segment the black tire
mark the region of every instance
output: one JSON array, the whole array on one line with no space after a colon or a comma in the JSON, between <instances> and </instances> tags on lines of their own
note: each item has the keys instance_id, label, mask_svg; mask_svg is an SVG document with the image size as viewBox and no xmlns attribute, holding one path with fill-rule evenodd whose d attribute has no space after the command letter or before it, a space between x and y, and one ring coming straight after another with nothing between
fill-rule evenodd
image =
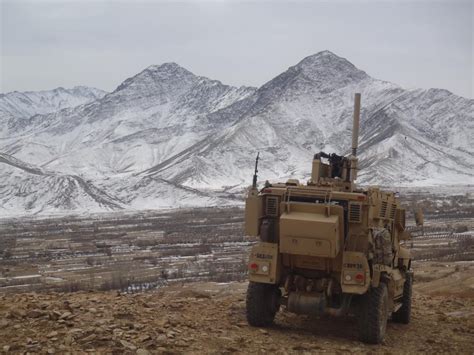
<instances>
[{"instance_id":1,"label":"black tire","mask_svg":"<svg viewBox=\"0 0 474 355\"><path fill-rule=\"evenodd\" d=\"M412 293L413 277L411 273L406 273L406 279L404 284L402 300L402 305L397 311L392 314L392 320L397 323L408 324L411 318L411 303Z\"/></svg>"},{"instance_id":2,"label":"black tire","mask_svg":"<svg viewBox=\"0 0 474 355\"><path fill-rule=\"evenodd\" d=\"M277 286L268 284L249 282L246 300L246 314L248 323L252 326L263 327L271 325L278 310L279 310L280 304L281 292Z\"/></svg>"},{"instance_id":3,"label":"black tire","mask_svg":"<svg viewBox=\"0 0 474 355\"><path fill-rule=\"evenodd\" d=\"M383 282L378 287L370 289L367 294L364 295L360 303L359 316L358 314L359 322L359 336L361 341L373 344L380 344L384 339L387 325L388 315L388 291L387 287Z\"/></svg>"}]
</instances>

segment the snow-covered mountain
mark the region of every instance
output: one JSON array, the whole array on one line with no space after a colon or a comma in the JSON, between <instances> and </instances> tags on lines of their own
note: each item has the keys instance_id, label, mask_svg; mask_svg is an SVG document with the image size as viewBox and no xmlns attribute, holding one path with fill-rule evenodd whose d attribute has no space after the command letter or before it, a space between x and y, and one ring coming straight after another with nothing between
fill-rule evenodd
<instances>
[{"instance_id":1,"label":"snow-covered mountain","mask_svg":"<svg viewBox=\"0 0 474 355\"><path fill-rule=\"evenodd\" d=\"M5 215L17 214L19 210L28 213L54 213L67 211L74 212L90 211L95 212L109 210L122 209L123 205L120 200L111 196L94 186L93 182L87 181L76 175L65 175L45 170L34 165L23 162L9 155L0 153L0 177L1 181L0 188L0 214Z\"/></svg>"},{"instance_id":2,"label":"snow-covered mountain","mask_svg":"<svg viewBox=\"0 0 474 355\"><path fill-rule=\"evenodd\" d=\"M324 51L305 59L264 85L245 101L245 105L235 104L226 108L236 119L232 126L223 130L217 135L207 137L184 155L180 153L163 164L159 164L145 172L146 176L158 176L197 188L207 187L238 186L250 182L253 166L252 161L258 150L261 154L260 176L272 180L292 177L309 178L312 155L320 150L342 154L349 152L352 124L353 93L362 92L362 109L360 145L361 163L360 182L371 184L387 184L400 183L407 184L468 183L474 174L472 148L468 141L473 132L474 100L465 99L439 89L406 91L394 84L374 79L345 60L328 51Z\"/></svg>"},{"instance_id":3,"label":"snow-covered mountain","mask_svg":"<svg viewBox=\"0 0 474 355\"><path fill-rule=\"evenodd\" d=\"M111 199L111 204L97 203L98 208L145 208L234 203L216 195L215 191L238 191L251 182L254 155L259 151L261 156L260 177L264 179L309 178L312 155L322 150L342 154L349 153L352 122L353 93L362 92L362 108L360 146L360 183L413 185L470 183L474 177L473 148L469 142L474 130L474 100L463 98L441 89L419 90L405 90L397 85L372 78L346 60L328 51L323 51L304 59L259 88L243 87L237 88L194 74L174 63L148 67L137 75L126 80L113 92L76 106L49 113L28 111L35 106L17 110L25 113L9 119L8 133L0 135L0 151L11 159L19 159L23 167L31 164L50 174L33 174L17 166L0 161L0 174L9 187L0 191L0 198L21 210L26 209L25 201L11 198L26 185L37 186L35 202L46 210L51 202L44 195L44 189L59 191L61 196L68 196L68 187L62 180L80 178ZM87 203L80 202L76 208L89 208ZM69 202L58 208L71 209ZM60 180L51 184L51 175Z\"/></svg>"},{"instance_id":4,"label":"snow-covered mountain","mask_svg":"<svg viewBox=\"0 0 474 355\"><path fill-rule=\"evenodd\" d=\"M91 178L114 176L118 174L138 173L186 149L196 142L232 123L232 119L222 120L213 119L212 113L237 101L253 93L255 89L246 87L238 88L225 85L220 82L197 76L174 63L167 63L160 66L151 66L135 76L126 80L113 92L91 103L46 115L36 115L30 119L30 125L12 133L12 138L5 140L3 151L25 161L31 161L42 166L65 173L80 173Z\"/></svg>"},{"instance_id":5,"label":"snow-covered mountain","mask_svg":"<svg viewBox=\"0 0 474 355\"><path fill-rule=\"evenodd\" d=\"M0 120L2 136L9 134L13 130L21 130L24 126L28 125L27 119L38 114L46 114L72 107L96 100L104 96L107 92L95 88L83 86L77 86L70 89L66 89L61 87L51 90L40 91L12 92L4 94L0 94Z\"/></svg>"}]
</instances>

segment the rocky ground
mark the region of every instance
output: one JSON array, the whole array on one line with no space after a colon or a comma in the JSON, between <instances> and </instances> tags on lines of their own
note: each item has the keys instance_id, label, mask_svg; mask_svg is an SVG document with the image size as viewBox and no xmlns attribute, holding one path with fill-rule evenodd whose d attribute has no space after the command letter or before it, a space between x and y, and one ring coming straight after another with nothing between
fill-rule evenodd
<instances>
[{"instance_id":1,"label":"rocky ground","mask_svg":"<svg viewBox=\"0 0 474 355\"><path fill-rule=\"evenodd\" d=\"M415 352L437 353L441 352L474 353L474 263L465 262L448 264L436 263L419 263L416 268L424 277L416 282L413 304L412 321L408 326L389 322L387 338L382 345L367 345L358 341L355 318L312 318L294 315L284 311L278 313L274 327L259 329L248 326L245 319L245 282L224 283L199 283L171 286L145 293L125 294L114 291L107 292L43 293L7 294L0 296L0 351L20 353L72 353L83 352L144 354L153 353L246 353L273 352L277 353L316 352L382 352L386 353Z\"/></svg>"}]
</instances>

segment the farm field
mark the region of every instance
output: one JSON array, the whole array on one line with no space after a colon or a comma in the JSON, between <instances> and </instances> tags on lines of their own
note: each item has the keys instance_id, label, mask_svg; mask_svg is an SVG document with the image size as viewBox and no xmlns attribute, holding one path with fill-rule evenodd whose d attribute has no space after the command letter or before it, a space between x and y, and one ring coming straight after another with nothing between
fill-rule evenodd
<instances>
[{"instance_id":1,"label":"farm field","mask_svg":"<svg viewBox=\"0 0 474 355\"><path fill-rule=\"evenodd\" d=\"M246 273L246 258L251 242L243 237L243 213L241 208L202 209L130 213L77 217L65 217L48 219L25 219L7 220L0 224L0 233L3 253L0 262L0 292L13 292L50 289L65 291L73 291L89 289L115 289L138 291L158 287L171 282L244 280Z\"/></svg>"},{"instance_id":2,"label":"farm field","mask_svg":"<svg viewBox=\"0 0 474 355\"><path fill-rule=\"evenodd\" d=\"M44 218L30 218L0 219L0 292L11 292L47 290L71 291L116 289L133 292L161 287L168 284L196 281L243 281L246 277L247 254L254 240L244 236L243 223L243 209L239 207L217 208L203 208L113 213L82 216L68 216ZM404 243L410 247L415 261L444 261L449 262L474 260L474 213L471 194L453 194L426 192L406 191L403 197L408 213L407 219L413 238ZM412 212L416 206L421 206L425 212L425 225L423 229L414 226Z\"/></svg>"}]
</instances>

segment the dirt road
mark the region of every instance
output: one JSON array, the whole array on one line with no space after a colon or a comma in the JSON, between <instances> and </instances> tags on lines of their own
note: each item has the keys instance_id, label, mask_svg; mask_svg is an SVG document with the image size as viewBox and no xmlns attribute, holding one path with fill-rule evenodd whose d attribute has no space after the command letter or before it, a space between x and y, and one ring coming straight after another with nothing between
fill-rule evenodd
<instances>
[{"instance_id":1,"label":"dirt road","mask_svg":"<svg viewBox=\"0 0 474 355\"><path fill-rule=\"evenodd\" d=\"M15 352L63 353L68 352L133 353L248 353L271 352L279 353L324 352L377 352L392 353L421 351L431 353L445 352L474 353L474 264L465 263L460 266L437 264L424 265L424 274L441 275L438 279L417 283L413 303L413 318L409 326L389 322L387 340L381 345L366 345L357 340L356 320L350 317L337 319L331 318L319 319L293 315L282 310L277 316L275 326L266 329L250 328L245 321L245 297L246 283L200 283L170 286L155 292L135 294L122 294L115 292L94 292L6 295L0 296L0 350ZM437 288L443 278L450 280L454 277L459 281L448 290ZM444 275L438 271L439 267L448 270Z\"/></svg>"}]
</instances>

